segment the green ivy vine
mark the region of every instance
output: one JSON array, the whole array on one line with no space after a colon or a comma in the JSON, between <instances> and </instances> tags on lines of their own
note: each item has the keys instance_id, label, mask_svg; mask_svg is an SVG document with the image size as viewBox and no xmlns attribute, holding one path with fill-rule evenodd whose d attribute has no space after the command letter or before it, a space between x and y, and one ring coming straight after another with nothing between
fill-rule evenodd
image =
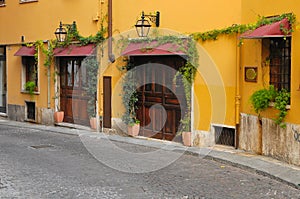
<instances>
[{"instance_id":1,"label":"green ivy vine","mask_svg":"<svg viewBox=\"0 0 300 199\"><path fill-rule=\"evenodd\" d=\"M67 29L68 29L65 41L61 42L56 41L55 46L58 47L67 46L75 42L79 45L86 45L90 43L98 44L103 42L105 39L104 35L105 35L107 29L103 26L103 21L102 21L100 30L94 35L91 35L87 37L82 36L77 29L77 28L76 24L69 25Z\"/></svg>"},{"instance_id":2,"label":"green ivy vine","mask_svg":"<svg viewBox=\"0 0 300 199\"><path fill-rule=\"evenodd\" d=\"M97 89L98 77L98 68L99 64L97 60L96 56L91 56L86 58L82 61L82 65L86 68L87 74L87 75L89 79L86 83L87 84L84 88L86 91L89 98L88 103L87 110L89 117L95 117L96 115L96 104L95 106L96 100Z\"/></svg>"},{"instance_id":3,"label":"green ivy vine","mask_svg":"<svg viewBox=\"0 0 300 199\"><path fill-rule=\"evenodd\" d=\"M273 85L270 85L269 89L264 88L256 91L250 96L250 101L255 111L258 115L260 118L260 113L269 107L271 102L274 102L274 108L275 108L280 111L277 115L277 118L274 119L276 124L280 125L280 127L285 128L286 126L287 125L283 122L287 114L287 111L286 106L289 104L290 100L290 94L287 90L283 89L279 91L276 90Z\"/></svg>"},{"instance_id":4,"label":"green ivy vine","mask_svg":"<svg viewBox=\"0 0 300 199\"><path fill-rule=\"evenodd\" d=\"M240 34L245 32L249 30L253 30L263 25L265 25L280 21L285 18L287 18L291 26L291 29L286 29L282 26L280 27L286 36L287 35L294 31L293 26L296 22L296 18L295 14L291 13L286 13L275 17L267 18L268 17L259 16L258 20L256 23L248 24L235 24L231 26L221 29L217 29L204 32L200 32L192 33L191 36L197 41L217 40L220 35L227 35Z\"/></svg>"},{"instance_id":5,"label":"green ivy vine","mask_svg":"<svg viewBox=\"0 0 300 199\"><path fill-rule=\"evenodd\" d=\"M172 52L183 52L186 56L186 63L180 67L173 80L175 83L178 76L181 76L186 98L187 108L183 118L181 121L181 127L178 133L180 133L183 131L190 131L191 127L190 125L191 119L190 113L191 109L191 90L195 77L198 65L198 60L199 58L196 46L196 42L190 37L180 37L172 35L168 35L160 36L156 35L155 37L151 38L151 37L135 39L122 38L122 39L118 41L118 45L122 45L120 47L121 51L131 43L142 43L141 52L145 52L150 51L154 49L159 46L166 44L171 44L169 51ZM127 124L130 120L134 120L134 114L132 110L136 108L134 105L137 101L137 97L132 89L136 89L127 79L123 84L123 98L127 98L122 101L127 103L124 104L126 110L122 120ZM125 67L128 71L130 64ZM131 96L125 95L130 92ZM130 102L132 104L126 102Z\"/></svg>"},{"instance_id":6,"label":"green ivy vine","mask_svg":"<svg viewBox=\"0 0 300 199\"><path fill-rule=\"evenodd\" d=\"M124 70L126 69L128 71L123 78L122 89L123 93L122 94L122 100L125 110L124 115L123 113L122 119L124 123L130 126L132 126L135 124L139 124L140 122L136 117L136 111L138 108L137 104L138 100L138 95L136 89L136 87L135 74L133 70L131 70L133 67L132 62L131 64L128 60L126 67L125 65Z\"/></svg>"}]
</instances>

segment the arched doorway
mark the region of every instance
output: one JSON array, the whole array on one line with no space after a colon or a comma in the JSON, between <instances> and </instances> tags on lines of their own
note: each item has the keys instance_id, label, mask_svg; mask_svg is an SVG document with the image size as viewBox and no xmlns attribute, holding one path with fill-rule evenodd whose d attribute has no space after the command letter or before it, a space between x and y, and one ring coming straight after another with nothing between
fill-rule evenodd
<instances>
[{"instance_id":1,"label":"arched doorway","mask_svg":"<svg viewBox=\"0 0 300 199\"><path fill-rule=\"evenodd\" d=\"M184 90L182 84L174 84L173 81L177 70L186 63L186 60L180 56L176 55L165 55L163 56L133 56L129 58L135 68L136 67L143 65L141 74L138 77L142 86L138 88L138 104L137 117L141 122L141 129L139 135L149 137L166 140L173 140L175 137L180 125L180 121L183 115L182 108L186 106ZM176 89L176 94L175 94L165 85L173 85L174 89ZM168 67L160 67L163 65ZM168 70L168 68L172 68L172 70ZM161 82L161 84L157 84L157 82Z\"/></svg>"}]
</instances>

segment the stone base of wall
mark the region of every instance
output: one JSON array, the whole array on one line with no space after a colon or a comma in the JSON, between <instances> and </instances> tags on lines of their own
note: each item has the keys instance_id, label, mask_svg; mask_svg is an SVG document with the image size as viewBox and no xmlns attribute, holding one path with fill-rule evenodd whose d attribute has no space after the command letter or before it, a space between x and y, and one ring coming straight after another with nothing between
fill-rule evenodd
<instances>
[{"instance_id":1,"label":"stone base of wall","mask_svg":"<svg viewBox=\"0 0 300 199\"><path fill-rule=\"evenodd\" d=\"M280 128L272 119L262 118L261 123L256 116L244 114L241 114L241 120L239 138L239 148L247 151L251 151L260 154L272 157L277 159L291 164L300 165L300 137L297 141L297 136L300 135L300 125L287 123L287 128Z\"/></svg>"},{"instance_id":2,"label":"stone base of wall","mask_svg":"<svg viewBox=\"0 0 300 199\"><path fill-rule=\"evenodd\" d=\"M263 155L270 156L275 158L286 162L291 164L300 165L300 140L296 140L296 136L300 131L300 126L295 124L289 124L288 122L286 128L281 128L272 120L263 118L262 122L263 140L262 149L263 147Z\"/></svg>"},{"instance_id":3,"label":"stone base of wall","mask_svg":"<svg viewBox=\"0 0 300 199\"><path fill-rule=\"evenodd\" d=\"M53 117L54 111L53 109L41 108L37 107L36 110L36 120L34 121L30 120L30 122L35 122L40 124L49 125L53 125L54 123L54 119ZM8 104L8 108L7 113L8 119L22 122L26 121L26 119L25 106L20 105Z\"/></svg>"},{"instance_id":4,"label":"stone base of wall","mask_svg":"<svg viewBox=\"0 0 300 199\"><path fill-rule=\"evenodd\" d=\"M215 137L214 132L204 131L197 130L193 132L192 137L192 146L201 147L211 147L215 145Z\"/></svg>"},{"instance_id":5,"label":"stone base of wall","mask_svg":"<svg viewBox=\"0 0 300 199\"><path fill-rule=\"evenodd\" d=\"M258 154L262 154L262 134L260 122L257 116L249 115L245 114L241 114L241 119L239 133L239 139L238 148L248 151L253 152Z\"/></svg>"},{"instance_id":6,"label":"stone base of wall","mask_svg":"<svg viewBox=\"0 0 300 199\"><path fill-rule=\"evenodd\" d=\"M7 104L9 105L6 107L8 107L7 111L8 119L16 121L20 121L21 122L25 121L25 106L11 104Z\"/></svg>"},{"instance_id":7,"label":"stone base of wall","mask_svg":"<svg viewBox=\"0 0 300 199\"><path fill-rule=\"evenodd\" d=\"M37 108L37 119L38 123L40 123L46 125L53 125L54 123L54 111L53 109L43 108Z\"/></svg>"},{"instance_id":8,"label":"stone base of wall","mask_svg":"<svg viewBox=\"0 0 300 199\"><path fill-rule=\"evenodd\" d=\"M112 129L115 129L118 133L119 134L127 134L127 125L123 122L121 118L112 118Z\"/></svg>"}]
</instances>

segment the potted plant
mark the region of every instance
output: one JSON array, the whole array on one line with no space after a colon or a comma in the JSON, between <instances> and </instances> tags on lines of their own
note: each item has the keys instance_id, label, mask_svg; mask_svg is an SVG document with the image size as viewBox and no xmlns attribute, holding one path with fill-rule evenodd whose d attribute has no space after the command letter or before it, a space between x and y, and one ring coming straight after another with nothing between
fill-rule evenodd
<instances>
[{"instance_id":1,"label":"potted plant","mask_svg":"<svg viewBox=\"0 0 300 199\"><path fill-rule=\"evenodd\" d=\"M182 85L184 88L186 104L186 108L183 119L181 119L181 123L179 132L177 133L182 135L182 140L184 145L187 146L192 146L192 142L191 121L191 90L192 84L194 80L196 69L190 62L188 62L183 66L181 67L175 76L174 81L175 83L179 75L181 80Z\"/></svg>"},{"instance_id":2,"label":"potted plant","mask_svg":"<svg viewBox=\"0 0 300 199\"><path fill-rule=\"evenodd\" d=\"M64 116L64 111L59 110L57 106L57 111L54 112L54 121L55 123L59 123L63 122Z\"/></svg>"},{"instance_id":3,"label":"potted plant","mask_svg":"<svg viewBox=\"0 0 300 199\"><path fill-rule=\"evenodd\" d=\"M128 135L133 136L137 136L139 133L140 125L140 121L137 119L136 114L138 98L138 95L136 89L136 84L134 71L133 67L130 62L128 62L126 67L127 71L126 75L124 77L122 86L123 90L122 99L125 110L125 111L122 117L123 122L128 126Z\"/></svg>"},{"instance_id":4,"label":"potted plant","mask_svg":"<svg viewBox=\"0 0 300 199\"><path fill-rule=\"evenodd\" d=\"M31 98L33 98L34 93L37 87L36 88L36 83L33 81L27 81L24 86L26 91L28 91L29 95L30 93Z\"/></svg>"},{"instance_id":5,"label":"potted plant","mask_svg":"<svg viewBox=\"0 0 300 199\"><path fill-rule=\"evenodd\" d=\"M98 73L98 63L95 56L92 56L85 58L82 63L83 67L86 67L88 79L86 88L85 89L89 98L87 108L87 112L89 116L90 120L90 127L93 129L97 129L96 110L96 99L97 93Z\"/></svg>"},{"instance_id":6,"label":"potted plant","mask_svg":"<svg viewBox=\"0 0 300 199\"><path fill-rule=\"evenodd\" d=\"M279 91L275 89L273 85L269 85L269 89L264 88L256 91L251 95L250 100L255 112L258 114L258 118L261 119L260 114L261 112L265 110L269 107L272 106L280 112L277 114L277 118L274 119L276 124L285 129L286 125L284 122L285 117L287 114L287 105L289 104L290 98L290 94L287 90L283 89Z\"/></svg>"},{"instance_id":7,"label":"potted plant","mask_svg":"<svg viewBox=\"0 0 300 199\"><path fill-rule=\"evenodd\" d=\"M187 113L184 118L181 121L181 131L183 144L186 146L192 146L192 133L190 129L190 124L191 120L189 115Z\"/></svg>"},{"instance_id":8,"label":"potted plant","mask_svg":"<svg viewBox=\"0 0 300 199\"><path fill-rule=\"evenodd\" d=\"M135 120L134 122L128 124L128 129L127 129L128 131L128 135L130 136L134 136L132 137L137 136L139 135L140 126L140 122L139 120Z\"/></svg>"}]
</instances>

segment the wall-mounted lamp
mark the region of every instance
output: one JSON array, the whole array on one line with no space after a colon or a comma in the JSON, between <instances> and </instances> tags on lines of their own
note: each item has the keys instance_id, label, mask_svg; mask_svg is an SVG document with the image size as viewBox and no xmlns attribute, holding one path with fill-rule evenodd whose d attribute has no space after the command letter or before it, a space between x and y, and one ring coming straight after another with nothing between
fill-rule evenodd
<instances>
[{"instance_id":1,"label":"wall-mounted lamp","mask_svg":"<svg viewBox=\"0 0 300 199\"><path fill-rule=\"evenodd\" d=\"M160 12L158 12L157 10L156 15L145 15L143 10L142 14L141 19L137 21L135 26L136 28L137 33L139 37L147 37L148 34L151 26L150 22L146 19L145 20L146 16L152 23L155 23L156 27L159 27L160 19Z\"/></svg>"},{"instance_id":2,"label":"wall-mounted lamp","mask_svg":"<svg viewBox=\"0 0 300 199\"><path fill-rule=\"evenodd\" d=\"M74 20L72 24L62 24L62 22L60 22L60 24L58 28L56 29L55 34L56 37L59 42L64 42L66 38L68 31L72 30L76 30L77 29L76 24L76 23ZM63 27L65 26L67 29L67 30Z\"/></svg>"}]
</instances>

